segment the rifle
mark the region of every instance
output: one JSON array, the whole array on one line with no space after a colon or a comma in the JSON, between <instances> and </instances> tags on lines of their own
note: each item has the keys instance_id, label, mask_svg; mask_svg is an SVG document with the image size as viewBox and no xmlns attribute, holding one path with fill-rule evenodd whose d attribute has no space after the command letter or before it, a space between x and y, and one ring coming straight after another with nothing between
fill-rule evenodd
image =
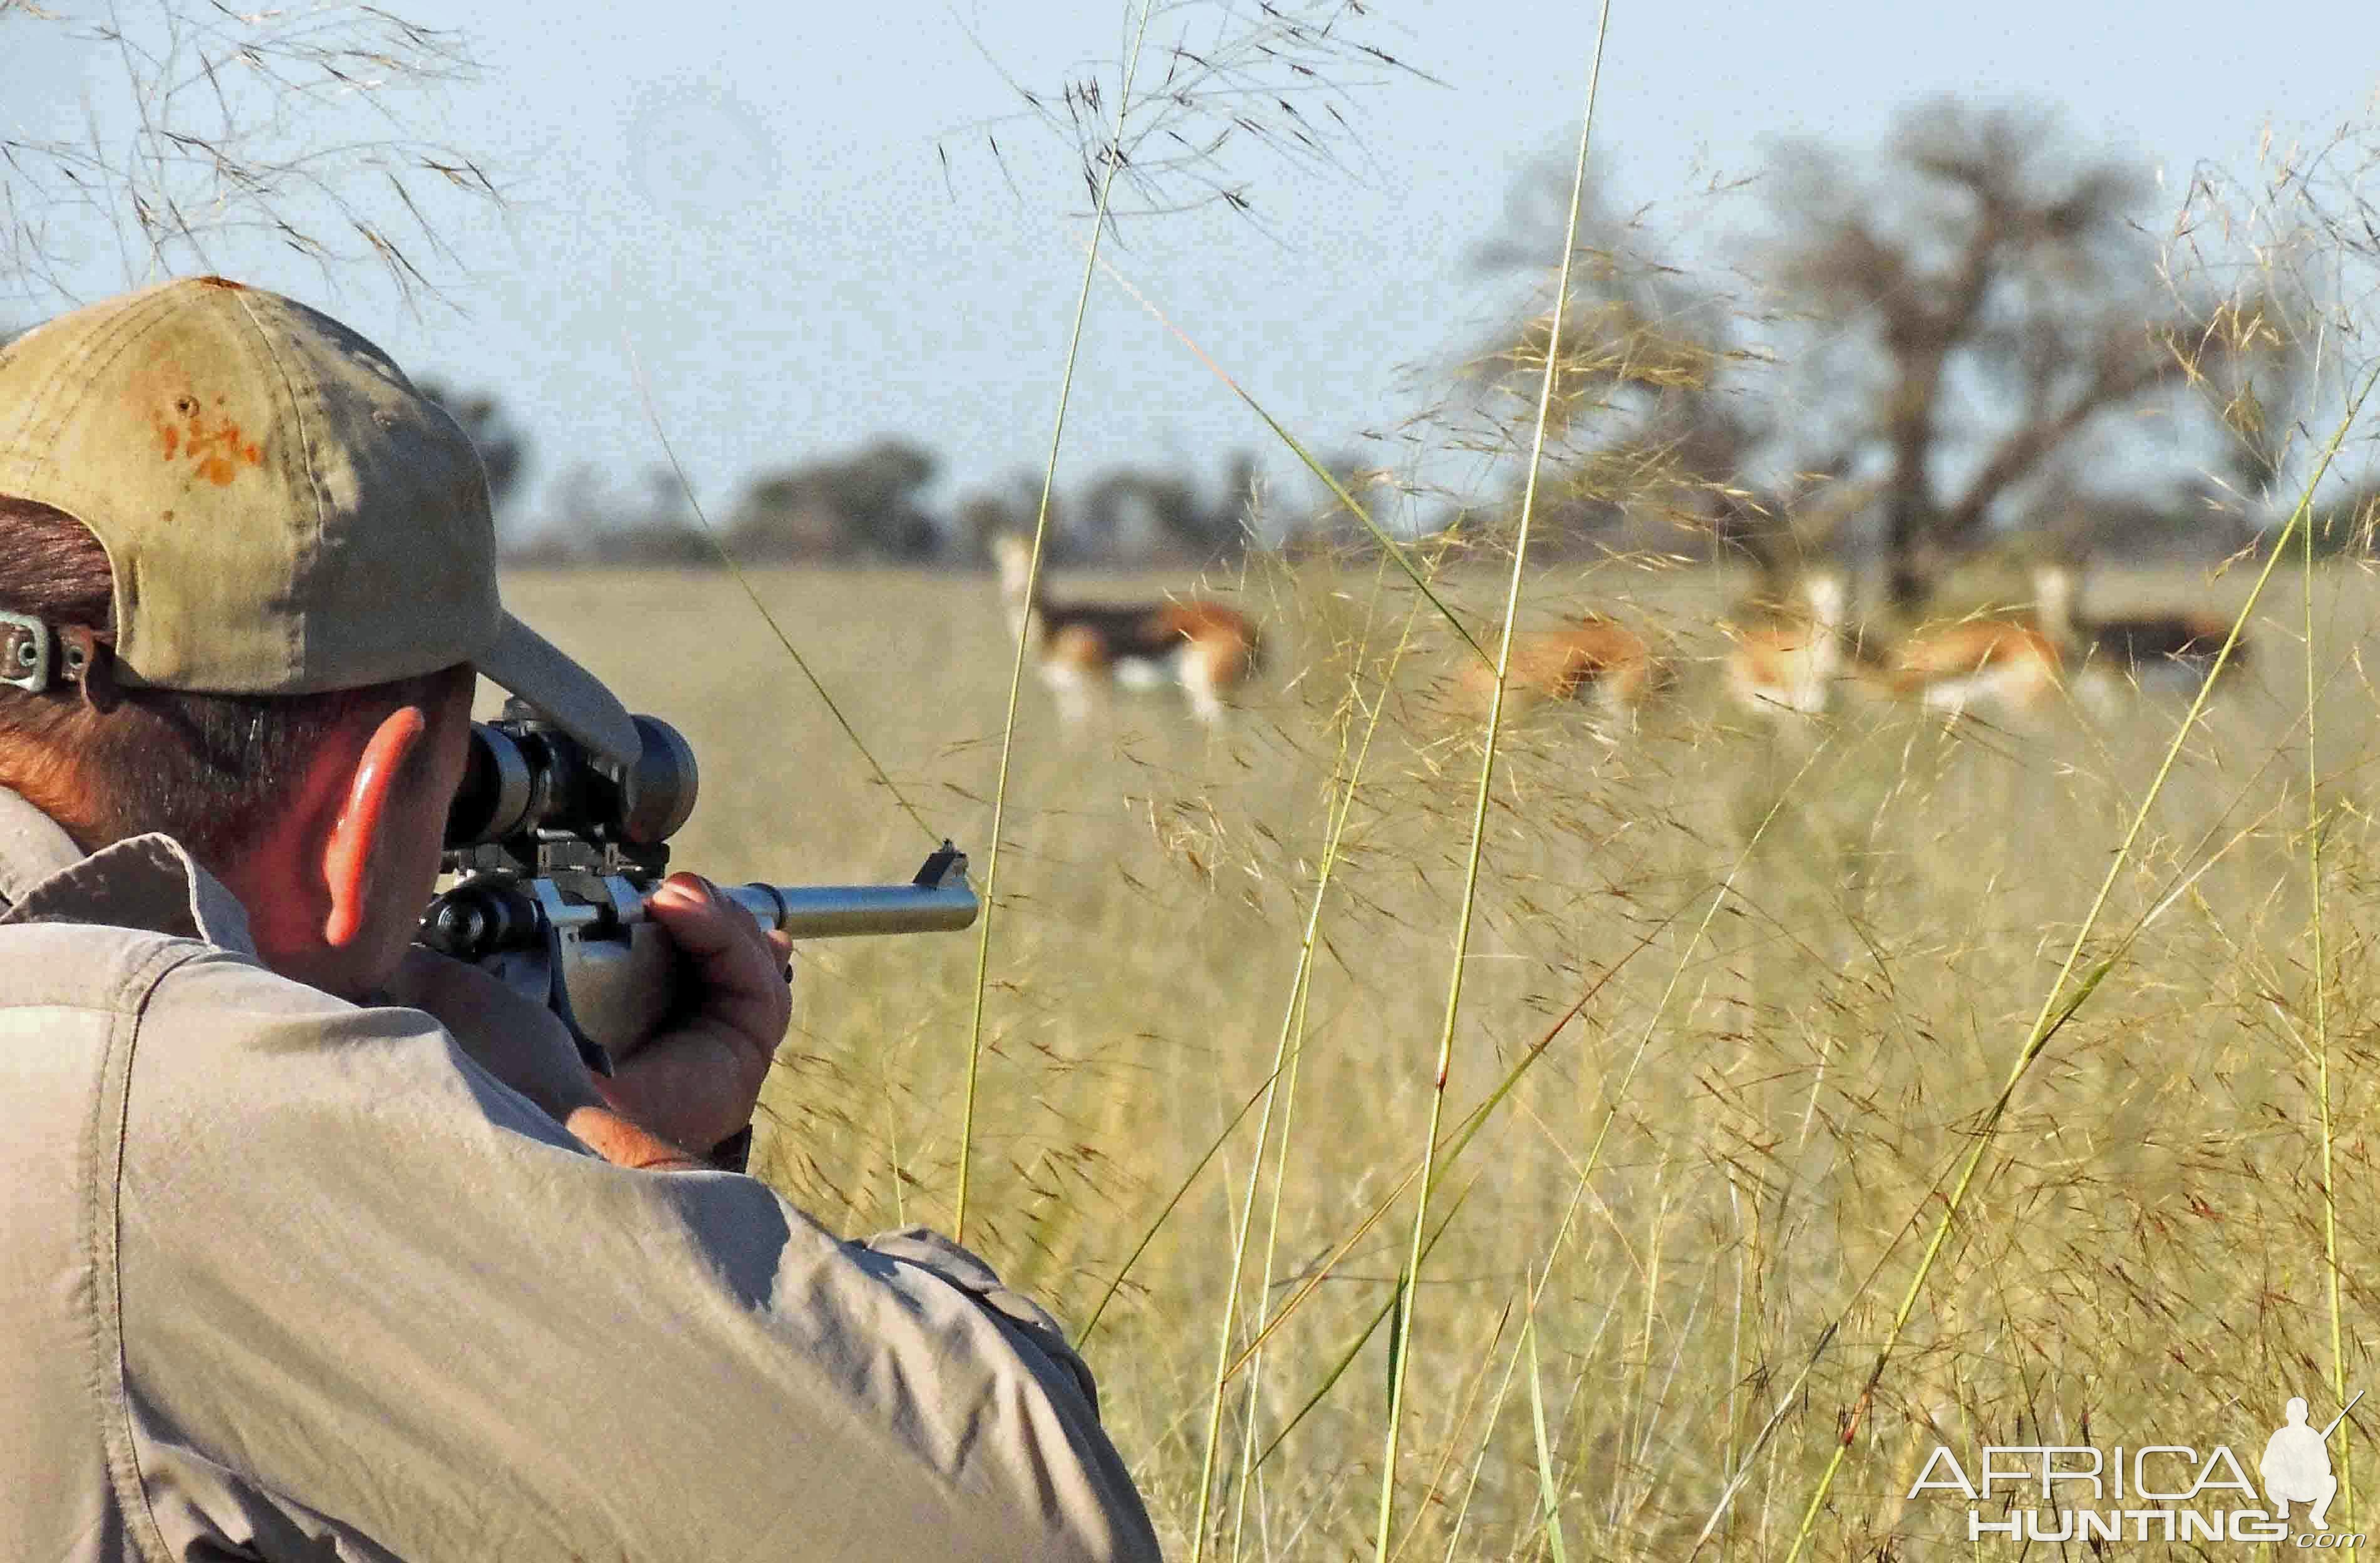
<instances>
[{"instance_id":1,"label":"rifle","mask_svg":"<svg viewBox=\"0 0 2380 1563\"><path fill-rule=\"evenodd\" d=\"M689 820L699 789L696 757L683 735L656 716L636 715L643 750L634 765L605 762L517 700L496 721L472 726L468 761L445 826L443 871L458 881L432 898L417 938L433 950L477 964L552 1009L568 1027L590 1067L605 1074L684 1004L687 989L675 951L649 910L649 897L668 873L669 839ZM722 886L722 894L760 925L802 939L956 930L972 924L981 906L966 877L966 858L945 840L906 885Z\"/></svg>"}]
</instances>

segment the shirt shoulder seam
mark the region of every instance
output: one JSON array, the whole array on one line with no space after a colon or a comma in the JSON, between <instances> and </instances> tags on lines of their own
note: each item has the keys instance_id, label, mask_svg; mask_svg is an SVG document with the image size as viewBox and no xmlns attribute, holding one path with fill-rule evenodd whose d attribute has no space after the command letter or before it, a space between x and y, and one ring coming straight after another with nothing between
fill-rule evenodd
<instances>
[{"instance_id":1,"label":"shirt shoulder seam","mask_svg":"<svg viewBox=\"0 0 2380 1563\"><path fill-rule=\"evenodd\" d=\"M148 1496L148 1485L140 1471L127 1375L120 1273L122 1181L132 1068L141 1021L155 988L174 970L208 953L212 946L175 938L125 972L116 984L109 1038L87 1135L90 1199L85 1227L98 1319L89 1375L106 1463L129 1537L145 1563L173 1563L172 1552Z\"/></svg>"}]
</instances>

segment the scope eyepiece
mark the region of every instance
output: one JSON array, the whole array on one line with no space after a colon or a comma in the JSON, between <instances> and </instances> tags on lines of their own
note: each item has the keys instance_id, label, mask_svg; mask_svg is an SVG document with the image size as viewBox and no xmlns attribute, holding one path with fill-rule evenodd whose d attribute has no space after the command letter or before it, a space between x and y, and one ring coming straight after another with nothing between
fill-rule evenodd
<instances>
[{"instance_id":1,"label":"scope eyepiece","mask_svg":"<svg viewBox=\"0 0 2380 1563\"><path fill-rule=\"evenodd\" d=\"M604 761L516 700L497 721L472 724L466 769L446 822L444 846L450 852L539 834L569 836L590 843L656 847L685 825L695 806L699 785L695 755L685 739L671 725L648 714L632 718L643 742L638 761L624 768Z\"/></svg>"}]
</instances>

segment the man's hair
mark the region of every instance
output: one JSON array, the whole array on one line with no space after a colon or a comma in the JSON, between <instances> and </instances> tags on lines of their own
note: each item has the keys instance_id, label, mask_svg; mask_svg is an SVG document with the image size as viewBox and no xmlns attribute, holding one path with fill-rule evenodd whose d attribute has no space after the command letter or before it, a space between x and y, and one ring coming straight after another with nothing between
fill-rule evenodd
<instances>
[{"instance_id":1,"label":"man's hair","mask_svg":"<svg viewBox=\"0 0 2380 1563\"><path fill-rule=\"evenodd\" d=\"M196 693L119 686L111 710L100 711L71 683L37 695L0 683L0 786L15 790L64 826L86 851L147 831L167 833L209 869L218 869L257 840L266 821L293 802L311 755L348 721L377 720L407 704L436 712L473 675L467 665L358 689L286 697ZM0 495L0 608L40 617L55 629L79 625L99 631L114 629L114 575L104 548L85 526L54 507Z\"/></svg>"}]
</instances>

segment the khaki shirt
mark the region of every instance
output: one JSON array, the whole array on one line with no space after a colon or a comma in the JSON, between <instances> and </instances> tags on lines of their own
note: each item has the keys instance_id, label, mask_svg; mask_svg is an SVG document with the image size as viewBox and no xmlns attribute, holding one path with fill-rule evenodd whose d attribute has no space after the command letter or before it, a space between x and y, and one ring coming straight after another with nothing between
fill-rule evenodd
<instances>
[{"instance_id":1,"label":"khaki shirt","mask_svg":"<svg viewBox=\"0 0 2380 1563\"><path fill-rule=\"evenodd\" d=\"M136 837L85 858L45 815L0 794L0 1554L49 1563L237 1557L377 1560L1148 1559L1159 1548L1126 1471L1099 1426L1091 1376L1048 1316L966 1253L925 1232L842 1242L751 1178L717 1172L634 1172L600 1161L415 1009L358 1007L273 974L257 961L239 904L165 836Z\"/></svg>"}]
</instances>

